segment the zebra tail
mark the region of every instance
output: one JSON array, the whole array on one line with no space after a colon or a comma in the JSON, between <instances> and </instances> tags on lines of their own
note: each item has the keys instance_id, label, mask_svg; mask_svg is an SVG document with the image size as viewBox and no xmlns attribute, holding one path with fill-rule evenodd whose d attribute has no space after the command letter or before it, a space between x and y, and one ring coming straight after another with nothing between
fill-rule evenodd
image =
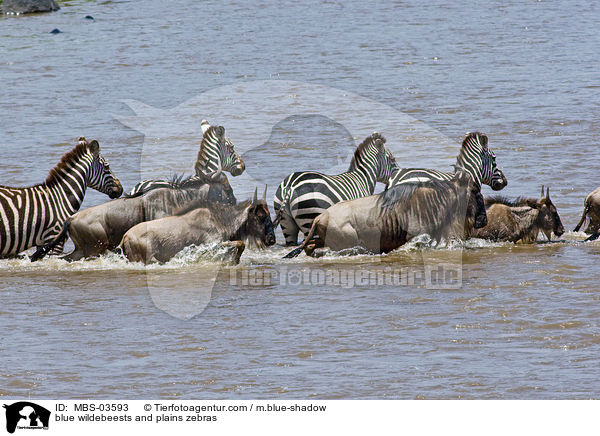
<instances>
[{"instance_id":1,"label":"zebra tail","mask_svg":"<svg viewBox=\"0 0 600 436\"><path fill-rule=\"evenodd\" d=\"M68 232L70 220L68 218L63 225L61 232L57 236L54 240L50 242L43 245L42 247L38 247L35 253L31 256L30 261L35 262L41 260L57 245L65 241L68 236Z\"/></svg>"},{"instance_id":2,"label":"zebra tail","mask_svg":"<svg viewBox=\"0 0 600 436\"><path fill-rule=\"evenodd\" d=\"M294 258L298 256L304 249L312 239L314 235L316 228L318 220L319 219L314 219L313 223L309 232L302 243L301 243L299 247L296 248L283 257L284 259L289 258Z\"/></svg>"},{"instance_id":3,"label":"zebra tail","mask_svg":"<svg viewBox=\"0 0 600 436\"><path fill-rule=\"evenodd\" d=\"M585 221L587 214L589 211L589 204L586 202L582 216L579 222L575 228L574 231L575 232L579 231L580 227L582 226Z\"/></svg>"}]
</instances>

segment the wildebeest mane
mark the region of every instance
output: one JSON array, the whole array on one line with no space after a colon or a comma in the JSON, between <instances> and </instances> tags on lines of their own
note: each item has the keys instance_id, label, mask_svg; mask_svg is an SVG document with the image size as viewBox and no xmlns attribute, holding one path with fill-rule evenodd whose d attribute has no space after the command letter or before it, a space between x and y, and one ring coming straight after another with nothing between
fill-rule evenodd
<instances>
[{"instance_id":1,"label":"wildebeest mane","mask_svg":"<svg viewBox=\"0 0 600 436\"><path fill-rule=\"evenodd\" d=\"M174 211L173 216L181 216L200 208L205 208L210 210L218 225L224 227L230 227L234 219L231 218L235 217L249 206L251 205L251 202L247 200L239 203L236 205L229 205L217 202L213 202L203 199L196 199L187 203L183 206L175 211Z\"/></svg>"},{"instance_id":2,"label":"wildebeest mane","mask_svg":"<svg viewBox=\"0 0 600 436\"><path fill-rule=\"evenodd\" d=\"M485 204L486 208L494 204L500 204L505 205L511 207L519 207L526 206L533 207L540 202L536 199L524 197L518 197L512 201L505 196L497 195L496 196L486 197L485 200Z\"/></svg>"},{"instance_id":3,"label":"wildebeest mane","mask_svg":"<svg viewBox=\"0 0 600 436\"><path fill-rule=\"evenodd\" d=\"M377 203L378 216L374 217L377 221L382 237L382 245L386 240L404 242L407 236L422 233L428 233L434 240L439 241L448 227L457 225L456 231L458 231L458 224L463 224L466 217L466 204L456 204L458 191L454 181L428 180L430 181L399 184L380 194Z\"/></svg>"},{"instance_id":4,"label":"wildebeest mane","mask_svg":"<svg viewBox=\"0 0 600 436\"><path fill-rule=\"evenodd\" d=\"M210 180L209 176L202 174L185 176L185 174L175 174L172 175L171 179L165 181L168 186L159 183L149 186L145 189L138 191L132 195L128 194L123 195L126 198L135 198L157 189L166 188L177 190L180 190L197 188L209 182Z\"/></svg>"},{"instance_id":5,"label":"wildebeest mane","mask_svg":"<svg viewBox=\"0 0 600 436\"><path fill-rule=\"evenodd\" d=\"M384 211L388 211L397 205L407 202L419 188L430 188L434 190L438 190L451 189L454 185L452 181L443 181L435 179L432 179L427 181L402 183L389 188L379 195L377 201L377 205Z\"/></svg>"}]
</instances>

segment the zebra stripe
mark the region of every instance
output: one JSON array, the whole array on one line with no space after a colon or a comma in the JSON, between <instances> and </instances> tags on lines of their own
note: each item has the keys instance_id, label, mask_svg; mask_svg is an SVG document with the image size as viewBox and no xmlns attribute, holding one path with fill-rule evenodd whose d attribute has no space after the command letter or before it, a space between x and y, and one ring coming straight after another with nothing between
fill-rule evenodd
<instances>
[{"instance_id":1,"label":"zebra stripe","mask_svg":"<svg viewBox=\"0 0 600 436\"><path fill-rule=\"evenodd\" d=\"M454 172L444 172L432 169L407 168L398 170L392 174L387 184L388 187L409 182L433 180L445 181L453 179L457 169L464 169L471 177L479 188L482 183L490 186L495 190L499 190L503 188L507 185L507 181L501 170L497 167L495 154L488 147L488 140L487 136L479 132L466 133L460 150Z\"/></svg>"},{"instance_id":2,"label":"zebra stripe","mask_svg":"<svg viewBox=\"0 0 600 436\"><path fill-rule=\"evenodd\" d=\"M225 130L223 126L211 126L206 120L202 120L201 125L203 133L203 137L194 167L196 175L203 174L207 175L216 173L220 171L225 171L230 172L233 176L237 176L243 173L245 166L244 162L234 149L234 145L225 135ZM164 187L174 187L170 181L164 180L149 179L139 183L130 191L129 195L134 196L141 195L149 190Z\"/></svg>"},{"instance_id":3,"label":"zebra stripe","mask_svg":"<svg viewBox=\"0 0 600 436\"><path fill-rule=\"evenodd\" d=\"M373 194L377 182L386 182L392 174L398 167L394 158L385 145L385 138L378 133L373 133L358 146L353 157L348 171L338 175L327 175L313 171L297 172L288 175L280 184L274 198L274 208L277 214L274 223L274 228L280 223L287 245L296 244L299 230L306 235L310 229L314 218L332 205L341 201L349 200Z\"/></svg>"},{"instance_id":4,"label":"zebra stripe","mask_svg":"<svg viewBox=\"0 0 600 436\"><path fill-rule=\"evenodd\" d=\"M45 183L23 188L0 186L0 257L11 257L33 246L40 246L52 240L58 235L64 221L79 209L84 197L86 188L90 187L115 198L121 195L122 189L120 182L113 174L108 164L99 152L99 144L95 140L89 143L82 136L77 146L72 150L63 156L59 164L50 171ZM62 253L62 244L55 249L54 253Z\"/></svg>"}]
</instances>

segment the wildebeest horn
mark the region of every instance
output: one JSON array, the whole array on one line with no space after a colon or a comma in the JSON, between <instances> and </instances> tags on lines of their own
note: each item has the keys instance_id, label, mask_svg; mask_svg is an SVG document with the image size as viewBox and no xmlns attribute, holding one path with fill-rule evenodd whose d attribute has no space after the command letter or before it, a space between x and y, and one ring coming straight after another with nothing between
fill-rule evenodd
<instances>
[{"instance_id":1,"label":"wildebeest horn","mask_svg":"<svg viewBox=\"0 0 600 436\"><path fill-rule=\"evenodd\" d=\"M549 201L550 198L549 189L549 187L546 187L546 197Z\"/></svg>"},{"instance_id":2,"label":"wildebeest horn","mask_svg":"<svg viewBox=\"0 0 600 436\"><path fill-rule=\"evenodd\" d=\"M257 201L257 188L256 186L253 198L253 203L256 203Z\"/></svg>"},{"instance_id":3,"label":"wildebeest horn","mask_svg":"<svg viewBox=\"0 0 600 436\"><path fill-rule=\"evenodd\" d=\"M542 185L541 190L541 198L544 198L544 185Z\"/></svg>"},{"instance_id":4,"label":"wildebeest horn","mask_svg":"<svg viewBox=\"0 0 600 436\"><path fill-rule=\"evenodd\" d=\"M266 201L267 197L267 190L268 186L266 183L265 186L263 197L263 200Z\"/></svg>"}]
</instances>

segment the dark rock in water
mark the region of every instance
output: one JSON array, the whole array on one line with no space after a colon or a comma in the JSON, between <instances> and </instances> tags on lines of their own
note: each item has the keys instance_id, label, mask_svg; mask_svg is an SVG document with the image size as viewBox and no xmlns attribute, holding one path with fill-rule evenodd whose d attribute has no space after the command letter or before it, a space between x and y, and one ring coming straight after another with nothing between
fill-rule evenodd
<instances>
[{"instance_id":1,"label":"dark rock in water","mask_svg":"<svg viewBox=\"0 0 600 436\"><path fill-rule=\"evenodd\" d=\"M88 15L84 17L86 18L84 19L93 20L94 20L94 17L90 15Z\"/></svg>"},{"instance_id":2,"label":"dark rock in water","mask_svg":"<svg viewBox=\"0 0 600 436\"><path fill-rule=\"evenodd\" d=\"M49 33L54 34L64 33L61 31L57 28L54 29Z\"/></svg>"},{"instance_id":3,"label":"dark rock in water","mask_svg":"<svg viewBox=\"0 0 600 436\"><path fill-rule=\"evenodd\" d=\"M55 0L3 0L0 9L4 14L22 14L54 11L60 9Z\"/></svg>"}]
</instances>

